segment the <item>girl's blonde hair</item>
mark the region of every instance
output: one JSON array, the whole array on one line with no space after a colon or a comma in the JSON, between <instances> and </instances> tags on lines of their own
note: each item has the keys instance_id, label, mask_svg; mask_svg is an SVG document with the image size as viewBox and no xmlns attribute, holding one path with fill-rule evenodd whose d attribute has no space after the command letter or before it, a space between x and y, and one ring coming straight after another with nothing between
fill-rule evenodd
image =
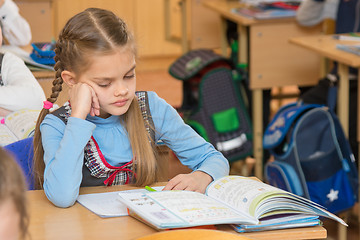
<instances>
[{"instance_id":1,"label":"girl's blonde hair","mask_svg":"<svg viewBox=\"0 0 360 240\"><path fill-rule=\"evenodd\" d=\"M47 101L55 103L62 88L63 80L61 76L62 71L66 70L74 72L77 74L84 72L90 66L92 57L100 54L105 55L113 52L120 47L131 49L136 56L136 51L135 42L131 33L127 28L125 22L110 11L96 8L89 8L74 16L68 21L59 36L55 50L55 64L54 69L56 72L51 94ZM156 162L154 143L151 143L152 140L146 130L145 122L143 119L137 99L135 97L127 112L122 116L127 130L134 157L135 169L136 176L135 185L140 186L150 184L156 181L159 171ZM49 113L49 109L42 109L37 122L34 139L34 167L33 171L35 179L35 188L41 189L44 180L43 175L45 166L43 158L44 154L41 138L40 125L44 118Z\"/></svg>"},{"instance_id":2,"label":"girl's blonde hair","mask_svg":"<svg viewBox=\"0 0 360 240\"><path fill-rule=\"evenodd\" d=\"M27 187L23 171L10 154L0 147L0 205L4 202L9 199L13 202L20 216L20 221L19 225L20 231L20 239L25 239L28 235L28 229L29 219L28 215L27 206L26 195Z\"/></svg>"}]
</instances>

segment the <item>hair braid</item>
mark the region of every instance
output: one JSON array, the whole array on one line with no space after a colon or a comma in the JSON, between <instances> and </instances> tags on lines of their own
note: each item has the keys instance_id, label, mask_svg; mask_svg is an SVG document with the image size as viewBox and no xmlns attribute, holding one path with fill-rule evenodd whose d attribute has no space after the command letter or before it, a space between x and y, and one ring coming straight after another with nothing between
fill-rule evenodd
<instances>
[{"instance_id":1,"label":"hair braid","mask_svg":"<svg viewBox=\"0 0 360 240\"><path fill-rule=\"evenodd\" d=\"M40 125L44 118L49 113L49 109L43 108L40 113L37 122L35 130L34 139L34 150L33 169L32 173L35 181L35 189L42 189L43 179L43 174L45 166L43 159L44 152L42 144L37 144L41 142L41 138ZM52 83L53 84L52 91L49 98L46 100L52 103L55 103L62 89L63 80L61 76L61 73L63 70L59 55L61 55L61 42L63 41L59 41L56 45L55 52L56 56L54 58L56 62L54 66L55 74L55 78Z\"/></svg>"},{"instance_id":2,"label":"hair braid","mask_svg":"<svg viewBox=\"0 0 360 240\"><path fill-rule=\"evenodd\" d=\"M56 64L54 66L55 74L55 78L52 83L53 84L52 91L52 92L48 100L49 101L53 103L56 102L57 99L62 89L63 80L61 76L61 72L63 71L62 65L59 57L55 57ZM56 56L59 54L60 54L59 45L58 43L57 46L55 50Z\"/></svg>"}]
</instances>

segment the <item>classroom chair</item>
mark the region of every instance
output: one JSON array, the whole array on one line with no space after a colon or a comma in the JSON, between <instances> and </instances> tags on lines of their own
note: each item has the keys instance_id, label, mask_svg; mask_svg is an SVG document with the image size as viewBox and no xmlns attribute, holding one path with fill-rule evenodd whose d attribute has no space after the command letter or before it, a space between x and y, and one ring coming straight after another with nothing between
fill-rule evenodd
<instances>
[{"instance_id":1,"label":"classroom chair","mask_svg":"<svg viewBox=\"0 0 360 240\"><path fill-rule=\"evenodd\" d=\"M183 229L181 230L172 230L161 232L154 233L143 237L137 238L137 240L181 240L186 239L207 240L217 240L221 239L232 240L249 240L251 239L237 234L217 230L203 229Z\"/></svg>"},{"instance_id":2,"label":"classroom chair","mask_svg":"<svg viewBox=\"0 0 360 240\"><path fill-rule=\"evenodd\" d=\"M15 159L21 167L25 175L29 190L33 190L34 188L34 180L32 174L32 170L33 148L33 137L29 137L31 138L26 138L10 144L5 146L4 145L4 149L14 156Z\"/></svg>"}]
</instances>

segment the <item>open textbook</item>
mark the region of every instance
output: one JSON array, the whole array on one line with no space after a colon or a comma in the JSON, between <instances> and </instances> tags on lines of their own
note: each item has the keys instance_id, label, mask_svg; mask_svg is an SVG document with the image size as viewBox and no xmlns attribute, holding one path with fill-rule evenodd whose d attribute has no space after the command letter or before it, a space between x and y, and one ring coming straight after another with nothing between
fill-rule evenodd
<instances>
[{"instance_id":1,"label":"open textbook","mask_svg":"<svg viewBox=\"0 0 360 240\"><path fill-rule=\"evenodd\" d=\"M36 123L40 110L23 109L13 112L9 114L5 117L0 119L0 146L4 146L22 139L33 136L35 129Z\"/></svg>"},{"instance_id":2,"label":"open textbook","mask_svg":"<svg viewBox=\"0 0 360 240\"><path fill-rule=\"evenodd\" d=\"M157 229L165 229L191 227L195 226L219 224L232 224L255 225L261 223L262 218L273 216L273 223L279 222L284 222L284 214L307 214L310 216L320 216L327 217L348 226L342 219L327 211L317 204L309 200L250 178L238 176L226 176L215 181L208 186L205 194L188 191L175 191L137 192L119 192L120 199L128 208L130 215L152 226ZM277 215L281 217L276 218Z\"/></svg>"}]
</instances>

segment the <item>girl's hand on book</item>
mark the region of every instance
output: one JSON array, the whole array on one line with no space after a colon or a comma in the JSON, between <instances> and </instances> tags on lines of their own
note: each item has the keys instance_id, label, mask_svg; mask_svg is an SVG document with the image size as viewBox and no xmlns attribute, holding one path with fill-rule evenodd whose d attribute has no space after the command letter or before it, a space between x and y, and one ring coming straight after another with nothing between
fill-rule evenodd
<instances>
[{"instance_id":1,"label":"girl's hand on book","mask_svg":"<svg viewBox=\"0 0 360 240\"><path fill-rule=\"evenodd\" d=\"M204 172L200 171L194 171L194 172L187 174L180 174L171 179L168 183L164 188L163 190L184 190L193 191L197 192L204 193L207 187L213 180L211 176Z\"/></svg>"},{"instance_id":2,"label":"girl's hand on book","mask_svg":"<svg viewBox=\"0 0 360 240\"><path fill-rule=\"evenodd\" d=\"M100 113L100 107L98 98L93 88L89 85L85 83L77 83L70 88L69 92L69 96L72 109L71 117L77 117L83 119L85 119L88 114L92 116L99 115Z\"/></svg>"}]
</instances>

